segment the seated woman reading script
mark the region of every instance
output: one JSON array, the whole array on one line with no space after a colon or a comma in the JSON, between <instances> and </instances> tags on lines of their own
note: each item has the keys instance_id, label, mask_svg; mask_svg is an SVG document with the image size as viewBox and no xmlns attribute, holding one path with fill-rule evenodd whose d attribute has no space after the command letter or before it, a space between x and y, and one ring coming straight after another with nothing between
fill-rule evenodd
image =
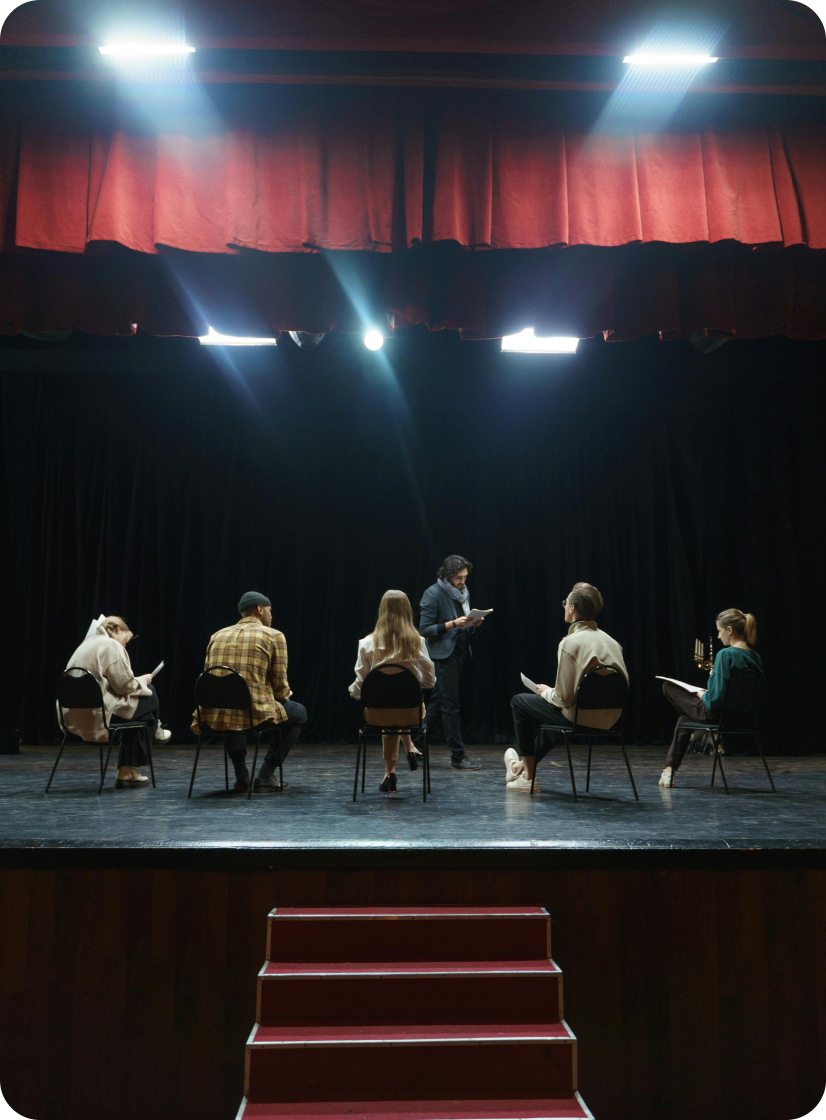
<instances>
[{"instance_id":1,"label":"seated woman reading script","mask_svg":"<svg viewBox=\"0 0 826 1120\"><path fill-rule=\"evenodd\" d=\"M763 671L762 660L753 647L756 643L756 624L754 616L731 608L718 614L716 624L719 639L723 647L714 660L714 667L706 690L699 688L692 692L669 681L663 682L663 693L680 714L675 729L659 784L668 787L675 785L675 774L681 763L691 737L691 731L682 727L684 718L698 722L713 722L724 703L729 681L738 671L747 670Z\"/></svg>"},{"instance_id":2,"label":"seated woman reading script","mask_svg":"<svg viewBox=\"0 0 826 1120\"><path fill-rule=\"evenodd\" d=\"M90 626L85 639L69 659L66 669L85 669L95 677L101 688L107 722L111 728L119 723L141 721L145 728L125 731L121 736L116 783L116 788L139 788L149 780L135 768L148 763L152 740L167 741L172 733L161 728L158 716L158 696L152 685L152 674L134 675L126 646L133 636L125 620L118 616L101 617ZM83 709L62 709L66 728L87 742L107 741L108 737L99 711Z\"/></svg>"},{"instance_id":3,"label":"seated woman reading script","mask_svg":"<svg viewBox=\"0 0 826 1120\"><path fill-rule=\"evenodd\" d=\"M415 674L424 688L432 688L435 682L435 668L427 650L426 642L415 627L410 603L406 594L398 590L388 590L381 599L376 625L372 633L359 641L355 672L357 677L348 690L354 699L360 699L362 683L369 672L382 665L391 663L408 669ZM396 793L396 765L399 747L399 735L383 735L382 740L385 765L385 776L380 786L381 793ZM420 752L415 748L409 735L404 735L404 741L410 770L417 769Z\"/></svg>"}]
</instances>

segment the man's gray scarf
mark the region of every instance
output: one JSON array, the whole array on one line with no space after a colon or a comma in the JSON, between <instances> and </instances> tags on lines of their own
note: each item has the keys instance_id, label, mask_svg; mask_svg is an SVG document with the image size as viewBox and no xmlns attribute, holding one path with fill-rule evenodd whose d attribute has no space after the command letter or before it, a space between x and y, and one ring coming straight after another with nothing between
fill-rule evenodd
<instances>
[{"instance_id":1,"label":"man's gray scarf","mask_svg":"<svg viewBox=\"0 0 826 1120\"><path fill-rule=\"evenodd\" d=\"M438 577L437 584L452 598L461 603L463 615L467 615L470 611L468 590L466 586L460 590L447 580Z\"/></svg>"}]
</instances>

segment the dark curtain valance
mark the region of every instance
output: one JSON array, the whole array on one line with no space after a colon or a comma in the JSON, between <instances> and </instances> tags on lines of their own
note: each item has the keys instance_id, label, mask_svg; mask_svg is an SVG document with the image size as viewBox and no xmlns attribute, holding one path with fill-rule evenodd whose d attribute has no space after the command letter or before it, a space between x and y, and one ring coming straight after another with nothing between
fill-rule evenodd
<instances>
[{"instance_id":1,"label":"dark curtain valance","mask_svg":"<svg viewBox=\"0 0 826 1120\"><path fill-rule=\"evenodd\" d=\"M161 245L189 252L223 254L249 248L277 254L315 249L385 251L421 242L452 240L468 248L525 249L582 245L612 247L638 242L709 243L731 240L749 245L826 247L826 129L811 124L798 128L760 123L643 135L588 134L560 124L546 100L493 91L443 90L435 100L415 90L343 89L328 97L284 98L265 125L234 122L194 132L23 126L0 139L0 223L15 246L78 253L97 242L113 242L150 255Z\"/></svg>"}]
</instances>

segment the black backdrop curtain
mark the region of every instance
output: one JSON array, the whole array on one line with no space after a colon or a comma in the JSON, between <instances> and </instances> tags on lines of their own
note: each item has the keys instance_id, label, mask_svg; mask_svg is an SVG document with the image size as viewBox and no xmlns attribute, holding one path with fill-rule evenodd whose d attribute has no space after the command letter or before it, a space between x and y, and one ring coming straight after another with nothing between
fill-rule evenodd
<instances>
[{"instance_id":1,"label":"black backdrop curtain","mask_svg":"<svg viewBox=\"0 0 826 1120\"><path fill-rule=\"evenodd\" d=\"M235 618L239 593L254 587L273 598L275 622L288 636L291 687L310 712L309 739L342 740L353 735L357 708L347 695L358 638L371 630L379 597L389 586L405 589L416 607L442 556L455 549L472 559L471 602L496 610L476 637L476 656L466 675L465 728L469 742L501 741L511 732L508 702L523 670L535 679L552 680L562 625L560 600L578 578L596 583L607 601L600 623L623 644L632 678L631 729L638 742L663 738L673 722L653 675L688 676L694 637L708 638L716 611L733 606L755 612L772 689L766 739L778 751L817 746L818 630L824 607L820 542L826 461L822 383L826 344L778 339L733 343L703 357L687 343L584 341L574 359L502 355L497 344L414 330L403 332L374 355L356 339L332 335L313 353L285 341L269 350L209 352L190 340L101 340L86 373L15 371L13 352L5 348L2 397L9 540L16 582L6 590L7 713L21 707L25 740L54 738L54 681L95 613L123 613L139 636L130 653L139 673L166 659L158 684L165 721L183 735L208 635ZM60 366L59 348L43 358L43 370Z\"/></svg>"}]
</instances>

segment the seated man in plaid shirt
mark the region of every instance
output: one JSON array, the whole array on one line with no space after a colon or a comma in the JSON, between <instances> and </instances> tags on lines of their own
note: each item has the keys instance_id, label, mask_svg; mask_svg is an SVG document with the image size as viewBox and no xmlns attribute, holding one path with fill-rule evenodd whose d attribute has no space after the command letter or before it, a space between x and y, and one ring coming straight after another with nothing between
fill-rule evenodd
<instances>
[{"instance_id":1,"label":"seated man in plaid shirt","mask_svg":"<svg viewBox=\"0 0 826 1120\"><path fill-rule=\"evenodd\" d=\"M215 633L210 639L205 662L205 669L223 665L231 667L243 676L250 690L253 720L257 727L271 728L269 748L255 780L255 790L281 791L289 788L287 783L279 784L274 773L279 768L279 751L275 741L275 724L281 725L281 762L298 739L308 716L304 706L290 700L291 692L287 678L287 649L284 634L271 627L272 613L270 599L256 592L246 592L237 606L242 617L238 622ZM235 790L247 790L250 778L246 762L246 735L240 729L248 724L247 712L221 709L202 709L202 720L215 730L225 732L225 745L235 770Z\"/></svg>"}]
</instances>

